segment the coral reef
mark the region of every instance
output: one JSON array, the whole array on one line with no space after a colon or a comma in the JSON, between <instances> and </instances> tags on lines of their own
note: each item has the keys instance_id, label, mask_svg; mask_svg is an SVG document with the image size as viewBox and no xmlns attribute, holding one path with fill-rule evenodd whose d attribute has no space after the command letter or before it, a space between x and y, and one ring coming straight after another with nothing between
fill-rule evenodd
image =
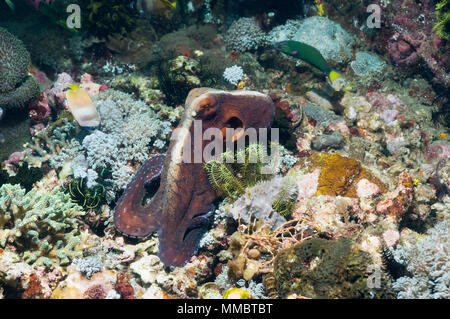
<instances>
[{"instance_id":1,"label":"coral reef","mask_svg":"<svg viewBox=\"0 0 450 319\"><path fill-rule=\"evenodd\" d=\"M443 43L432 31L436 18L432 1L425 1L420 4L413 1L391 1L389 8L389 15L386 16L387 24L392 25L391 31L391 35L388 41L388 48L390 55L393 60L395 65L404 71L412 72L412 71L423 68L424 64L432 73L432 82L445 86L449 86L450 78L447 72L445 71L449 64L448 55L445 54L448 50L449 43ZM405 10L406 6L409 9ZM419 15L422 18L418 19Z\"/></svg>"},{"instance_id":2,"label":"coral reef","mask_svg":"<svg viewBox=\"0 0 450 319\"><path fill-rule=\"evenodd\" d=\"M28 70L31 62L29 53L21 41L15 37L5 29L0 27L0 86L0 106L11 109L12 108L22 107L30 100L38 95L39 91L39 87L37 82L33 77L28 75Z\"/></svg>"},{"instance_id":3,"label":"coral reef","mask_svg":"<svg viewBox=\"0 0 450 319\"><path fill-rule=\"evenodd\" d=\"M342 238L335 242L322 239L311 239L279 253L274 263L274 274L279 292L285 297L294 294L309 298L386 298L391 293L384 287L371 289L367 282L367 275L368 267L374 262L369 254L360 250L350 239ZM389 280L388 274L384 274L382 279Z\"/></svg>"},{"instance_id":4,"label":"coral reef","mask_svg":"<svg viewBox=\"0 0 450 319\"><path fill-rule=\"evenodd\" d=\"M12 244L20 254L21 259L34 266L49 266L69 263L71 259L81 253L82 243L77 217L84 214L81 207L71 202L69 196L54 188L50 193L34 188L28 193L18 185L3 184L0 188L0 205L0 244L3 248Z\"/></svg>"},{"instance_id":5,"label":"coral reef","mask_svg":"<svg viewBox=\"0 0 450 319\"><path fill-rule=\"evenodd\" d=\"M313 170L317 167L321 167L318 183L317 195L326 195L337 196L356 197L357 193L356 186L361 179L366 179L375 184L385 192L386 188L380 180L363 167L357 160L341 156L338 153L332 154L317 153L312 155L312 163L311 170Z\"/></svg>"},{"instance_id":6,"label":"coral reef","mask_svg":"<svg viewBox=\"0 0 450 319\"><path fill-rule=\"evenodd\" d=\"M298 24L292 21L288 21L283 27L278 27L270 33L269 39L280 41L289 40L293 40L307 44L319 50L325 59L333 64L344 63L350 61L352 54L351 49L355 42L353 36L349 34L338 24L324 17L314 16L315 17L306 18Z\"/></svg>"},{"instance_id":7,"label":"coral reef","mask_svg":"<svg viewBox=\"0 0 450 319\"><path fill-rule=\"evenodd\" d=\"M356 53L356 59L350 63L352 69L356 75L361 76L365 76L379 72L380 72L386 67L386 63L379 58L375 55L369 52L360 51Z\"/></svg>"},{"instance_id":8,"label":"coral reef","mask_svg":"<svg viewBox=\"0 0 450 319\"><path fill-rule=\"evenodd\" d=\"M334 1L247 0L243 1L202 0L184 1L150 0L5 1L0 0L0 267L0 298L166 299L391 298L449 298L448 234L450 213L450 154L448 98L449 79L448 0L416 0ZM80 4L82 28L70 28L66 21L68 4ZM87 101L94 121L87 123L76 103L80 97ZM380 28L377 22L376 5L382 9Z\"/></svg>"},{"instance_id":9,"label":"coral reef","mask_svg":"<svg viewBox=\"0 0 450 319\"><path fill-rule=\"evenodd\" d=\"M244 73L242 68L236 65L234 65L234 66L226 68L224 71L223 76L225 80L232 84L236 86L240 80L242 80Z\"/></svg>"},{"instance_id":10,"label":"coral reef","mask_svg":"<svg viewBox=\"0 0 450 319\"><path fill-rule=\"evenodd\" d=\"M448 257L448 250L450 237L448 231L450 224L449 220L444 220L428 230L425 236L418 240L412 238L407 245L400 245L396 248L391 250L393 257L398 262L406 265L407 269L411 276L400 277L394 282L393 287L398 293L398 298L402 299L405 298L409 299L413 298L428 299L448 299L450 290L449 283L449 271L450 267Z\"/></svg>"},{"instance_id":11,"label":"coral reef","mask_svg":"<svg viewBox=\"0 0 450 319\"><path fill-rule=\"evenodd\" d=\"M168 137L169 122L161 121L156 113L142 101L135 101L129 94L110 89L99 94L94 100L102 122L98 130L84 137L80 144L75 137L68 143L72 146L66 148L51 160L51 165L56 168L60 168L66 163L72 161L72 169L76 174L75 178L88 177L88 185L94 186L102 169L107 168L112 172L111 178L106 180L112 186L106 187L107 191L124 189L127 184L131 179L135 169L130 165L132 161L143 163L153 149L152 142L164 148L164 143L157 143L158 140L165 141ZM112 200L114 196L107 195L108 201ZM93 174L90 170L96 171L97 175Z\"/></svg>"},{"instance_id":12,"label":"coral reef","mask_svg":"<svg viewBox=\"0 0 450 319\"><path fill-rule=\"evenodd\" d=\"M293 206L297 196L296 185L291 181L294 177L289 176L285 177L275 177L269 181L259 183L252 187L246 188L243 195L234 202L229 211L235 220L239 220L246 224L250 223L253 218L263 220L270 224L270 228L273 230L287 222L286 219L280 214L289 215L290 208L283 206L289 204Z\"/></svg>"}]
</instances>

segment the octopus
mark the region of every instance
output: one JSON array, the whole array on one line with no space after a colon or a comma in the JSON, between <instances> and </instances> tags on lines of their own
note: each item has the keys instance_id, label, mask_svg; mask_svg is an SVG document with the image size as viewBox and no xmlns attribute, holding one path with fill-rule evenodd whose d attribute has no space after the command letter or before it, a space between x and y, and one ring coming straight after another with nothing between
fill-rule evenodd
<instances>
[{"instance_id":1,"label":"octopus","mask_svg":"<svg viewBox=\"0 0 450 319\"><path fill-rule=\"evenodd\" d=\"M220 129L224 144L227 140L226 127L235 129L231 138L234 143L246 138L245 130L249 128L269 128L274 118L275 106L269 96L255 91L224 91L208 88L198 88L190 91L185 103L185 113L173 135L166 155L157 155L150 158L143 164L127 187L116 205L114 213L114 225L119 232L129 237L144 238L155 232L159 238L159 257L166 266L181 266L195 254L198 244L208 227L208 218L213 210L213 202L218 199L218 195L208 180L203 160L194 160L214 141L203 138L206 130L212 128ZM147 203L145 197L152 188L154 195ZM201 121L201 133L198 127L198 121ZM200 133L202 138L195 137Z\"/></svg>"}]
</instances>

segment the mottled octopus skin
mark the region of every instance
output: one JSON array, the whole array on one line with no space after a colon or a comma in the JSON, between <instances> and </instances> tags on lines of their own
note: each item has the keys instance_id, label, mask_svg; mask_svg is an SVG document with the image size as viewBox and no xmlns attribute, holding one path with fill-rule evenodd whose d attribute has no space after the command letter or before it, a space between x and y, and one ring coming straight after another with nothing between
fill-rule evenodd
<instances>
[{"instance_id":1,"label":"mottled octopus skin","mask_svg":"<svg viewBox=\"0 0 450 319\"><path fill-rule=\"evenodd\" d=\"M237 122L244 128L269 128L274 118L275 110L273 102L269 97L261 93L250 91L235 91L229 92L206 88L192 89L186 100L185 107L185 113L179 124L178 128L185 128L190 134L181 134L176 138L172 138L167 154L154 156L144 163L119 200L114 213L114 221L116 229L123 234L132 237L143 238L154 232L158 232L159 238L159 257L166 266L181 266L194 254L201 237L206 230L201 218L211 209L212 204L218 197L213 187L209 184L206 172L202 163L187 163L181 160L183 146L191 145L191 153L194 153L194 120L202 120L202 133L209 128L215 128L222 129L233 125ZM159 189L148 204L142 206L142 201L145 195L145 184L157 178L161 178ZM201 140L201 151L210 142Z\"/></svg>"}]
</instances>

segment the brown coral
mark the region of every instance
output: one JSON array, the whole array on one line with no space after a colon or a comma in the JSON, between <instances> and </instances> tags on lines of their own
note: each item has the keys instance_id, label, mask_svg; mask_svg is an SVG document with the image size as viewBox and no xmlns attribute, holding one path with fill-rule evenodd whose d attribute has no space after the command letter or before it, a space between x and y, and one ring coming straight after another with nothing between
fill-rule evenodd
<instances>
[{"instance_id":1,"label":"brown coral","mask_svg":"<svg viewBox=\"0 0 450 319\"><path fill-rule=\"evenodd\" d=\"M96 284L98 285L93 285L88 288L84 293L83 297L85 298L83 299L106 299L107 294L104 288L101 284Z\"/></svg>"},{"instance_id":2,"label":"brown coral","mask_svg":"<svg viewBox=\"0 0 450 319\"><path fill-rule=\"evenodd\" d=\"M135 299L135 293L134 289L129 282L130 278L131 277L127 274L123 273L118 273L117 276L115 287L114 287L116 291L120 294L123 299Z\"/></svg>"},{"instance_id":3,"label":"brown coral","mask_svg":"<svg viewBox=\"0 0 450 319\"><path fill-rule=\"evenodd\" d=\"M23 300L24 299L46 299L50 297L51 292L48 287L44 287L42 284L40 279L38 275L34 273L32 273L26 280L26 287L22 295Z\"/></svg>"}]
</instances>

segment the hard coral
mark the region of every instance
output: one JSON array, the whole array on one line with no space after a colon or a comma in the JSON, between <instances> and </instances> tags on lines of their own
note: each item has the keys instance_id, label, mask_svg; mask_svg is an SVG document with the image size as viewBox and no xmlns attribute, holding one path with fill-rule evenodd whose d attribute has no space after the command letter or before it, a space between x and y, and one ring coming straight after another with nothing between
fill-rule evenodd
<instances>
[{"instance_id":1,"label":"hard coral","mask_svg":"<svg viewBox=\"0 0 450 319\"><path fill-rule=\"evenodd\" d=\"M449 232L450 224L449 220L445 220L432 227L423 238L418 240L413 240L412 244L408 246L400 246L396 249L392 251L396 261L406 265L412 277L401 277L394 283L393 287L398 293L397 297L401 299L421 298L430 299L446 299L450 298L450 262L448 256L448 248L450 244L450 237Z\"/></svg>"},{"instance_id":2,"label":"hard coral","mask_svg":"<svg viewBox=\"0 0 450 319\"><path fill-rule=\"evenodd\" d=\"M24 261L35 266L50 266L54 264L67 264L73 256L79 253L76 249L82 242L76 217L85 214L78 205L72 203L69 196L55 189L50 192L42 191L34 188L28 193L18 185L5 184L0 189L0 246L4 247L13 245Z\"/></svg>"},{"instance_id":3,"label":"hard coral","mask_svg":"<svg viewBox=\"0 0 450 319\"><path fill-rule=\"evenodd\" d=\"M236 50L242 52L249 51L253 51L266 44L266 35L260 28L257 24L255 19L243 17L233 23L228 30L225 36L225 43L228 48Z\"/></svg>"},{"instance_id":4,"label":"hard coral","mask_svg":"<svg viewBox=\"0 0 450 319\"><path fill-rule=\"evenodd\" d=\"M15 108L20 107L33 98L39 93L39 86L37 82L33 77L28 75L28 69L30 65L30 55L21 41L6 30L0 27L0 106L7 108Z\"/></svg>"}]
</instances>

